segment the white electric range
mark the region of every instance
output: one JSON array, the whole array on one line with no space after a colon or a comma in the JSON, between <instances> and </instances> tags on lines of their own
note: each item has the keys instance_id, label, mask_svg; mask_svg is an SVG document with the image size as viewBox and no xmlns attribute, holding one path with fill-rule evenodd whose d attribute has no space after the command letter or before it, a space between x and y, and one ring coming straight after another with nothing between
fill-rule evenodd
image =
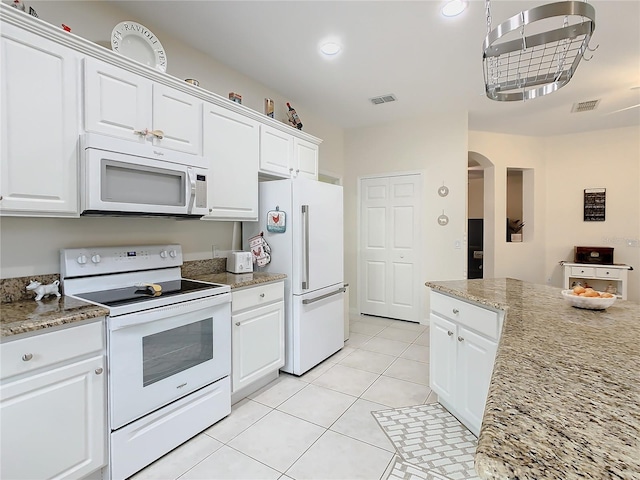
<instances>
[{"instance_id":1,"label":"white electric range","mask_svg":"<svg viewBox=\"0 0 640 480\"><path fill-rule=\"evenodd\" d=\"M79 248L61 250L61 277L64 294L109 308L106 327L108 378L109 460L109 479L126 478L230 413L231 328L230 309L231 295L229 286L181 278L182 252L180 244L146 246Z\"/></svg>"}]
</instances>

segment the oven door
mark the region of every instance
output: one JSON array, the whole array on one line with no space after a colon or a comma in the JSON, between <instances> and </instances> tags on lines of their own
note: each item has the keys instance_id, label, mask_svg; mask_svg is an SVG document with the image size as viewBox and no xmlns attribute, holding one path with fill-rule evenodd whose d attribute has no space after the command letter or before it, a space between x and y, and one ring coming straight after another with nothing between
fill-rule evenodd
<instances>
[{"instance_id":1,"label":"oven door","mask_svg":"<svg viewBox=\"0 0 640 480\"><path fill-rule=\"evenodd\" d=\"M114 152L109 152L97 149L86 149L82 164L82 211L84 215L108 212L128 214L167 215L182 216L186 215L201 216L208 213L206 202L206 178L208 173L206 169L164 161L160 159L135 156Z\"/></svg>"},{"instance_id":2,"label":"oven door","mask_svg":"<svg viewBox=\"0 0 640 480\"><path fill-rule=\"evenodd\" d=\"M231 355L230 312L230 293L214 296L116 317L108 317L108 330L109 395L111 430L115 430L144 415L230 374Z\"/></svg>"}]
</instances>

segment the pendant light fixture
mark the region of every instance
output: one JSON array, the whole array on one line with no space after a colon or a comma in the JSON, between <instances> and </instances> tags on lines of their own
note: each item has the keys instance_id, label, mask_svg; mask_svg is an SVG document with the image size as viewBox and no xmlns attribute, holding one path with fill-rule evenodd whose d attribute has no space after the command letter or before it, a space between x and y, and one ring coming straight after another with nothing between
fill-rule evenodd
<instances>
[{"instance_id":1,"label":"pendant light fixture","mask_svg":"<svg viewBox=\"0 0 640 480\"><path fill-rule=\"evenodd\" d=\"M567 84L572 77L586 50L595 51L589 47L589 42L595 29L595 8L584 1L565 1L543 5L519 13L492 29L491 7L490 0L485 0L487 35L483 44L483 64L486 94L489 99L500 101L528 100L552 93ZM592 59L584 57L585 61Z\"/></svg>"}]
</instances>

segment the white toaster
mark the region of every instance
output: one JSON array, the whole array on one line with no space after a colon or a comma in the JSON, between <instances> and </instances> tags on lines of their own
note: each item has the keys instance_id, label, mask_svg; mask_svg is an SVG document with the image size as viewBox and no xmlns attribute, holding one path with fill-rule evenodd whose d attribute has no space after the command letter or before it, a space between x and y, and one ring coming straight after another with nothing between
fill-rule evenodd
<instances>
[{"instance_id":1,"label":"white toaster","mask_svg":"<svg viewBox=\"0 0 640 480\"><path fill-rule=\"evenodd\" d=\"M253 271L253 261L251 252L239 251L232 251L227 255L226 271L233 273L245 273Z\"/></svg>"}]
</instances>

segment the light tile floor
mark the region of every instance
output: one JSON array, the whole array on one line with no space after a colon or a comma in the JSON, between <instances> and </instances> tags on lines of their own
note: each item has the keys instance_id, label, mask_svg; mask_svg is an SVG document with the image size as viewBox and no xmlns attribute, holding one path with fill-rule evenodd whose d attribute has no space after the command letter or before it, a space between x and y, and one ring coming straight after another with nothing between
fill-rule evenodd
<instances>
[{"instance_id":1,"label":"light tile floor","mask_svg":"<svg viewBox=\"0 0 640 480\"><path fill-rule=\"evenodd\" d=\"M229 416L169 453L133 476L132 480L164 480L187 479L226 480L237 479L260 480L275 479L372 480L386 478L393 465L394 447L369 412L434 402L436 398L429 388L429 332L426 326L376 317L351 316L350 337L343 349L301 377L282 373L277 380L234 405Z\"/></svg>"}]
</instances>

